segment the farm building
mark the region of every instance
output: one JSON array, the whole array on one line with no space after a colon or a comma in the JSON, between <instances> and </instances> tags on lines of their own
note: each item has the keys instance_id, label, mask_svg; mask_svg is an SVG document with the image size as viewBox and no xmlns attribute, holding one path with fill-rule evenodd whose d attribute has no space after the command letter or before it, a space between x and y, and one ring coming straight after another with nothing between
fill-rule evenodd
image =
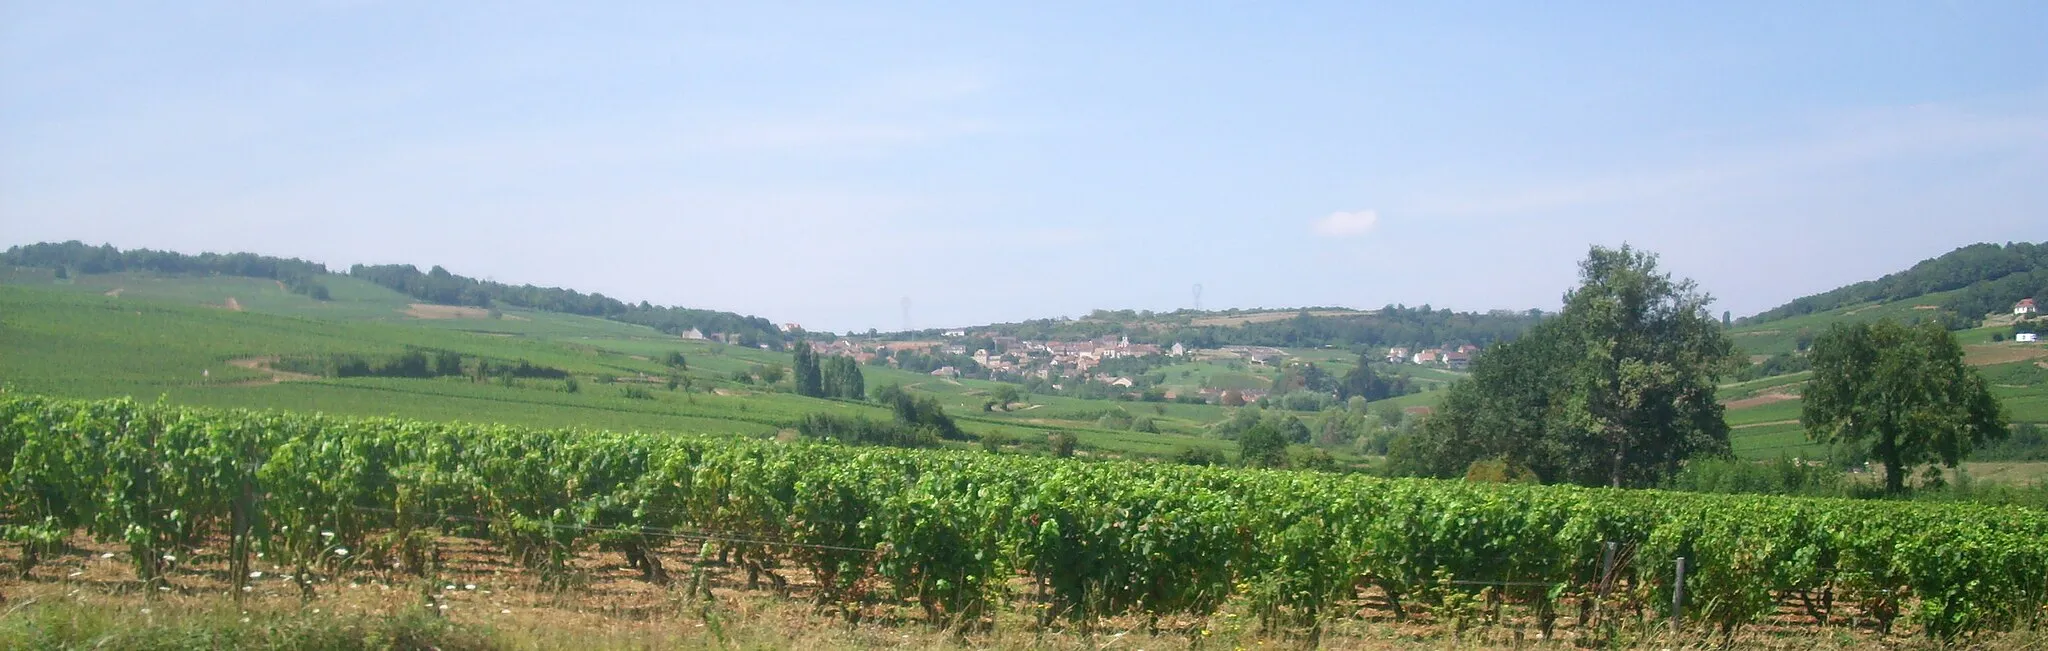
<instances>
[{"instance_id":1,"label":"farm building","mask_svg":"<svg viewBox=\"0 0 2048 651\"><path fill-rule=\"evenodd\" d=\"M2014 336L2014 342L2025 343L2034 343L2038 341L2038 337L2036 333L2019 333Z\"/></svg>"},{"instance_id":2,"label":"farm building","mask_svg":"<svg viewBox=\"0 0 2048 651\"><path fill-rule=\"evenodd\" d=\"M2012 313L2016 316L2023 316L2037 313L2037 308L2034 299L2030 298L2026 298L2021 300L2014 305Z\"/></svg>"}]
</instances>

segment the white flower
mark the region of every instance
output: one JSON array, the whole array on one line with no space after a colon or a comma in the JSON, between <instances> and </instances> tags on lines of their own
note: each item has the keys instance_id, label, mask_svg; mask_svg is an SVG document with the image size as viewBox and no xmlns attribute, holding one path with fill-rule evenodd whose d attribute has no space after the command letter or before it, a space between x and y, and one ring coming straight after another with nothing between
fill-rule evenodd
<instances>
[{"instance_id":1,"label":"white flower","mask_svg":"<svg viewBox=\"0 0 2048 651\"><path fill-rule=\"evenodd\" d=\"M261 571L253 571L248 574L248 578L261 578L265 574Z\"/></svg>"},{"instance_id":2,"label":"white flower","mask_svg":"<svg viewBox=\"0 0 2048 651\"><path fill-rule=\"evenodd\" d=\"M335 554L339 556L345 556L349 554L349 550L345 548L338 548L334 550Z\"/></svg>"},{"instance_id":3,"label":"white flower","mask_svg":"<svg viewBox=\"0 0 2048 651\"><path fill-rule=\"evenodd\" d=\"M501 609L501 614L509 614L512 612L508 609Z\"/></svg>"},{"instance_id":4,"label":"white flower","mask_svg":"<svg viewBox=\"0 0 2048 651\"><path fill-rule=\"evenodd\" d=\"M477 586L473 584L467 584L463 587L467 590L476 590Z\"/></svg>"},{"instance_id":5,"label":"white flower","mask_svg":"<svg viewBox=\"0 0 2048 651\"><path fill-rule=\"evenodd\" d=\"M324 538L330 538L334 537L334 533L330 531L323 531L319 534Z\"/></svg>"},{"instance_id":6,"label":"white flower","mask_svg":"<svg viewBox=\"0 0 2048 651\"><path fill-rule=\"evenodd\" d=\"M448 607L446 604L443 604L438 606L439 611L440 610L444 610L445 611Z\"/></svg>"},{"instance_id":7,"label":"white flower","mask_svg":"<svg viewBox=\"0 0 2048 651\"><path fill-rule=\"evenodd\" d=\"M450 584L445 586L444 590L448 591L452 591L456 590L456 586Z\"/></svg>"},{"instance_id":8,"label":"white flower","mask_svg":"<svg viewBox=\"0 0 2048 651\"><path fill-rule=\"evenodd\" d=\"M175 556L170 554L166 554L162 556L162 560L169 562L174 562L177 560Z\"/></svg>"},{"instance_id":9,"label":"white flower","mask_svg":"<svg viewBox=\"0 0 2048 651\"><path fill-rule=\"evenodd\" d=\"M116 555L112 553L103 553L101 556L102 559L110 559Z\"/></svg>"},{"instance_id":10,"label":"white flower","mask_svg":"<svg viewBox=\"0 0 2048 651\"><path fill-rule=\"evenodd\" d=\"M247 617L240 618L240 623L247 624L251 622L251 619Z\"/></svg>"}]
</instances>

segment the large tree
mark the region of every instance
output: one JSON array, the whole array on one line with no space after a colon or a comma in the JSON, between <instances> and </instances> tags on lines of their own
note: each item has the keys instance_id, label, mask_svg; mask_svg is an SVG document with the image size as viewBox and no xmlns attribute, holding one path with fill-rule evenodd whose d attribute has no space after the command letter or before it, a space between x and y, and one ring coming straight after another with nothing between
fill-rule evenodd
<instances>
[{"instance_id":1,"label":"large tree","mask_svg":"<svg viewBox=\"0 0 2048 651\"><path fill-rule=\"evenodd\" d=\"M1975 447L2008 434L2000 406L1983 379L1963 362L1963 351L1952 334L1936 323L1928 322L1908 326L1887 319L1874 323L1836 324L1816 339L1811 353L1813 378L1803 393L1802 423L1812 440L1855 446L1884 464L1887 492L1904 492L1906 475L1912 467L1937 462L1952 468Z\"/></svg>"},{"instance_id":2,"label":"large tree","mask_svg":"<svg viewBox=\"0 0 2048 651\"><path fill-rule=\"evenodd\" d=\"M1654 485L1690 456L1728 452L1728 430L1713 392L1720 370L1734 351L1730 341L1707 307L1713 300L1689 281L1658 271L1656 255L1624 246L1616 250L1594 246L1581 266L1581 285L1565 294L1563 310L1516 341L1497 346L1475 364L1473 377L1454 386L1438 412L1413 439L1396 446L1395 468L1418 474L1459 477L1475 461L1496 459L1533 470L1546 481L1621 487Z\"/></svg>"},{"instance_id":3,"label":"large tree","mask_svg":"<svg viewBox=\"0 0 2048 651\"><path fill-rule=\"evenodd\" d=\"M799 342L795 347L793 353L792 367L795 392L800 395L810 397L825 397L824 385L818 357L807 342Z\"/></svg>"}]
</instances>

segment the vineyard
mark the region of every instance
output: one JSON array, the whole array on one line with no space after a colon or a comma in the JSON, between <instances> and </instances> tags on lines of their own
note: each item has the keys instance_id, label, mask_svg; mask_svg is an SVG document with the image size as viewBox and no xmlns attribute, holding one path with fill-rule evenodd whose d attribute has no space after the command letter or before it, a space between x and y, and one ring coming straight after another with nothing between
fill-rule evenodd
<instances>
[{"instance_id":1,"label":"vineyard","mask_svg":"<svg viewBox=\"0 0 2048 651\"><path fill-rule=\"evenodd\" d=\"M1106 618L1207 616L1228 604L1245 605L1267 627L1313 638L1323 623L1356 612L1368 591L1395 613L1477 620L1503 602L1539 613L1540 625L1604 610L1667 617L1673 608L1677 559L1686 559L1682 617L1689 625L1730 632L1793 604L1822 624L1855 615L1882 631L1903 623L1942 640L2048 622L2048 513L2011 507L1725 496L1448 482L839 446L749 439L630 434L200 409L125 400L74 401L14 394L0 399L0 526L20 552L21 573L80 533L123 546L147 592L177 582L181 559L197 548L227 549L228 577L245 583L254 554L287 568L304 597L313 598L325 577L388 568L429 572L442 539L482 540L545 580L569 586L572 559L618 553L652 583L678 582L662 558L678 539L705 543L757 578L780 586L791 571L810 576L817 607L856 621L880 604L911 605L934 625L971 629L988 625L998 608L1032 611L1040 626L1088 627Z\"/></svg>"}]
</instances>

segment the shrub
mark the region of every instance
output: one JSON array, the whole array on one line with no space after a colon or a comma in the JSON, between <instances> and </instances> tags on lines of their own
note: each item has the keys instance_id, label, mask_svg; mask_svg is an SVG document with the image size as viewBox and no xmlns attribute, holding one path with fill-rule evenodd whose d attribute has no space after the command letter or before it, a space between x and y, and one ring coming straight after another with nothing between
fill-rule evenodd
<instances>
[{"instance_id":1,"label":"shrub","mask_svg":"<svg viewBox=\"0 0 2048 651\"><path fill-rule=\"evenodd\" d=\"M982 449L988 452L999 452L1002 447L1017 444L1017 439L1010 435L999 432L991 432L979 436L979 442Z\"/></svg>"},{"instance_id":2,"label":"shrub","mask_svg":"<svg viewBox=\"0 0 2048 651\"><path fill-rule=\"evenodd\" d=\"M1069 458L1075 455L1078 444L1077 438L1073 434L1065 432L1055 432L1048 437L1048 446L1053 456L1061 458Z\"/></svg>"}]
</instances>

